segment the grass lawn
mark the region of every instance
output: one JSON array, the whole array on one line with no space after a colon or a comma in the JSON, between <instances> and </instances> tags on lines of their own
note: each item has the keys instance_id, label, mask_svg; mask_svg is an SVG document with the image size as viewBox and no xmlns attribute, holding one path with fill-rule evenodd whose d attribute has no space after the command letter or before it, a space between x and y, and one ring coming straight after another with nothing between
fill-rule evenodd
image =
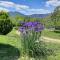
<instances>
[{"instance_id":1,"label":"grass lawn","mask_svg":"<svg viewBox=\"0 0 60 60\"><path fill-rule=\"evenodd\" d=\"M17 46L18 48L18 44L20 47L20 37L16 34L16 30L11 30L13 31L6 35L0 35L0 43L9 44L13 46Z\"/></svg>"},{"instance_id":2,"label":"grass lawn","mask_svg":"<svg viewBox=\"0 0 60 60\"><path fill-rule=\"evenodd\" d=\"M48 37L56 39L60 39L60 33L57 33L53 31L45 30L42 32L42 36Z\"/></svg>"},{"instance_id":3,"label":"grass lawn","mask_svg":"<svg viewBox=\"0 0 60 60\"><path fill-rule=\"evenodd\" d=\"M12 30L13 31L6 35L0 35L0 60L4 60L5 59L5 60L14 60L14 57L15 55L19 55L17 54L19 52L20 55L21 41L20 41L20 37L16 34L16 30ZM4 58L1 57L1 50L2 52L4 51L4 52L8 52L5 54L5 53L2 53L2 54ZM10 56L9 58L8 56ZM11 55L14 55L14 56ZM15 59L16 59L16 56ZM11 54L9 55L9 54ZM12 56L12 57L11 57Z\"/></svg>"},{"instance_id":4,"label":"grass lawn","mask_svg":"<svg viewBox=\"0 0 60 60\"><path fill-rule=\"evenodd\" d=\"M12 47L7 50L7 48L6 49L4 48L5 46L2 49L4 49L6 51L10 50L9 54L11 51L15 50L15 48L18 48L19 52L21 47L21 40L20 40L20 37L16 34L16 30L13 29L9 34L6 35L0 35L0 44L5 44L5 45L8 44L14 47L14 49L12 49ZM47 48L50 48L53 49L54 52L54 54L50 56L47 57L48 60L60 60L60 44L57 43L46 43ZM60 34L57 33L54 33L54 32L50 32L46 30L45 31L43 31L43 36L47 36L48 35L48 37L57 38L60 39L59 35L60 36ZM23 59L21 57L19 57L19 60L25 60L25 59ZM5 60L13 60L13 59L5 59ZM15 53L11 53L13 56ZM0 57L0 60L4 60L4 59L1 59L1 57ZM28 58L27 60L29 60ZM51 36L51 35L53 35ZM0 50L1 51L1 49ZM53 36L53 37L52 36ZM1 46L1 45L0 45ZM17 60L17 59L16 59Z\"/></svg>"},{"instance_id":5,"label":"grass lawn","mask_svg":"<svg viewBox=\"0 0 60 60\"><path fill-rule=\"evenodd\" d=\"M58 43L50 43L46 44L48 49L49 48L50 48L54 51L53 54L47 57L48 59L46 60L60 60L60 44Z\"/></svg>"}]
</instances>

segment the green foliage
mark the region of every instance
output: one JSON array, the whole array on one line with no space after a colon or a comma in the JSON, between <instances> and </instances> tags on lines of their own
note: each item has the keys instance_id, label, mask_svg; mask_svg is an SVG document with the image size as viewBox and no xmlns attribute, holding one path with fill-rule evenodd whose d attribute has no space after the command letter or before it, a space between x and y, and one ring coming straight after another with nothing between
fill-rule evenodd
<instances>
[{"instance_id":1,"label":"green foliage","mask_svg":"<svg viewBox=\"0 0 60 60\"><path fill-rule=\"evenodd\" d=\"M57 6L51 16L51 19L53 23L54 21L54 25L56 30L60 30L60 6L58 6L58 8Z\"/></svg>"},{"instance_id":2,"label":"green foliage","mask_svg":"<svg viewBox=\"0 0 60 60\"><path fill-rule=\"evenodd\" d=\"M46 17L41 20L40 21L44 24L46 28L55 28L55 30L60 30L60 6L59 6L55 8L54 12L50 14L50 15Z\"/></svg>"},{"instance_id":3,"label":"green foliage","mask_svg":"<svg viewBox=\"0 0 60 60\"><path fill-rule=\"evenodd\" d=\"M44 24L46 28L50 28L54 27L54 22L52 22L51 17L51 15L48 16L42 19L42 23Z\"/></svg>"},{"instance_id":4,"label":"green foliage","mask_svg":"<svg viewBox=\"0 0 60 60\"><path fill-rule=\"evenodd\" d=\"M9 18L9 14L7 12L1 11L0 12L0 20L4 19L8 19Z\"/></svg>"},{"instance_id":5,"label":"green foliage","mask_svg":"<svg viewBox=\"0 0 60 60\"><path fill-rule=\"evenodd\" d=\"M28 34L24 35L21 34L22 41L23 51L24 54L29 54L29 52L34 45L34 44L38 39L39 41L39 38L41 34L41 33L32 32L28 32Z\"/></svg>"},{"instance_id":6,"label":"green foliage","mask_svg":"<svg viewBox=\"0 0 60 60\"><path fill-rule=\"evenodd\" d=\"M47 55L51 55L52 50L51 49L47 49L46 46L43 44L43 42L40 41L40 42L36 42L36 43L34 43L34 45L30 48L29 53L30 56L35 57L35 58L38 57L39 58L39 57L47 57ZM51 51L51 52L50 51ZM50 53L49 52L50 52Z\"/></svg>"},{"instance_id":7,"label":"green foliage","mask_svg":"<svg viewBox=\"0 0 60 60\"><path fill-rule=\"evenodd\" d=\"M17 30L14 29L8 34L5 37L4 35L0 35L0 45L2 43L2 44L8 44L15 47L14 48L18 48L20 52L22 51L20 49L23 47L21 46L21 40L20 37L16 33ZM43 59L43 57L41 59L39 59L39 57L36 60L60 60L60 43L56 42L55 41L51 43L51 42L45 42L46 45L47 47L46 47L47 49L50 49L48 53L50 53L50 52L52 53L54 51L54 54L50 54L50 56L48 54L47 59ZM27 56L27 59L26 59L26 56L25 55L23 57L21 56L18 58L19 60L25 60L26 59L26 60L30 60L30 59L35 60L35 59L33 59L30 57ZM12 48L5 49L5 47L4 46L2 50L4 52L4 51L7 51L8 52L8 49L9 49L9 51L12 51ZM6 59L7 57L5 55L3 57L0 57L0 60L5 60L2 58L5 57ZM12 55L14 55L15 56L15 53L12 53ZM35 46L39 46L39 45L35 44ZM11 58L8 58L8 60L11 60ZM47 34L50 34L50 33L46 32ZM54 50L51 52L51 49ZM54 35L51 34L53 37ZM14 59L12 59L12 60L14 60ZM44 47L45 45L43 47L46 48ZM8 53L9 54L10 52ZM1 50L0 51L1 52ZM32 56L30 55L30 56ZM45 34L46 35L46 34ZM60 36L59 36L60 37ZM4 50L3 49L4 49ZM14 51L14 50L13 51ZM16 52L17 52L17 51ZM4 53L5 54L5 53ZM18 54L18 53L17 53ZM13 58L13 57L12 57Z\"/></svg>"},{"instance_id":8,"label":"green foliage","mask_svg":"<svg viewBox=\"0 0 60 60\"><path fill-rule=\"evenodd\" d=\"M44 41L43 43L40 38L41 36L41 32L29 32L25 35L20 34L22 35L19 36L23 39L21 41L22 43L22 47L23 55L27 54L28 56L41 59L40 57L48 57L46 56L51 55L52 51L52 50L46 48L45 43L44 45ZM50 53L50 51L51 51L51 52Z\"/></svg>"},{"instance_id":9,"label":"green foliage","mask_svg":"<svg viewBox=\"0 0 60 60\"><path fill-rule=\"evenodd\" d=\"M4 35L8 33L12 30L13 26L12 22L10 21L8 13L1 11L0 14L0 34Z\"/></svg>"},{"instance_id":10,"label":"green foliage","mask_svg":"<svg viewBox=\"0 0 60 60\"><path fill-rule=\"evenodd\" d=\"M10 20L0 20L0 34L4 35L8 33L12 30L13 26Z\"/></svg>"}]
</instances>

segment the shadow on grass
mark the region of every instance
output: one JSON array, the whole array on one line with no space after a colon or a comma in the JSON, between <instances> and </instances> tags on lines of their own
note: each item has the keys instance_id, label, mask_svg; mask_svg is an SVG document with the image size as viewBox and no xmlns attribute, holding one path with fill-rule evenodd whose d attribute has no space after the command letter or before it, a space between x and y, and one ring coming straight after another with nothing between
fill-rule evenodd
<instances>
[{"instance_id":1,"label":"shadow on grass","mask_svg":"<svg viewBox=\"0 0 60 60\"><path fill-rule=\"evenodd\" d=\"M53 31L56 33L60 33L60 29L59 31Z\"/></svg>"},{"instance_id":2,"label":"shadow on grass","mask_svg":"<svg viewBox=\"0 0 60 60\"><path fill-rule=\"evenodd\" d=\"M10 45L6 44L0 44L0 60L18 60L18 59L20 56L20 50L19 52L18 48L16 48Z\"/></svg>"}]
</instances>

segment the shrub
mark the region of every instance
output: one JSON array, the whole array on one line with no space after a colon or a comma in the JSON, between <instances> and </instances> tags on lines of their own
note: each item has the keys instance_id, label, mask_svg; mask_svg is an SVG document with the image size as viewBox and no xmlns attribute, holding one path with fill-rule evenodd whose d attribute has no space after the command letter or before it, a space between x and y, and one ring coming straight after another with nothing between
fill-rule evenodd
<instances>
[{"instance_id":1,"label":"shrub","mask_svg":"<svg viewBox=\"0 0 60 60\"><path fill-rule=\"evenodd\" d=\"M45 44L41 41L39 42L34 43L34 44L29 50L29 56L32 57L36 57L34 58L39 57L37 58L42 57L47 57L48 55L52 55L53 52L52 49L46 48Z\"/></svg>"},{"instance_id":2,"label":"shrub","mask_svg":"<svg viewBox=\"0 0 60 60\"><path fill-rule=\"evenodd\" d=\"M10 19L9 13L4 11L0 11L0 34L5 35L11 31L13 27L13 25Z\"/></svg>"},{"instance_id":3,"label":"shrub","mask_svg":"<svg viewBox=\"0 0 60 60\"><path fill-rule=\"evenodd\" d=\"M56 26L55 29L56 30L60 30L60 26Z\"/></svg>"},{"instance_id":4,"label":"shrub","mask_svg":"<svg viewBox=\"0 0 60 60\"><path fill-rule=\"evenodd\" d=\"M37 42L29 49L29 55L35 57L46 56L46 51L45 47L40 44Z\"/></svg>"},{"instance_id":5,"label":"shrub","mask_svg":"<svg viewBox=\"0 0 60 60\"><path fill-rule=\"evenodd\" d=\"M6 20L0 20L0 34L2 35L6 35L7 34L12 30L13 26L12 22L8 19Z\"/></svg>"}]
</instances>

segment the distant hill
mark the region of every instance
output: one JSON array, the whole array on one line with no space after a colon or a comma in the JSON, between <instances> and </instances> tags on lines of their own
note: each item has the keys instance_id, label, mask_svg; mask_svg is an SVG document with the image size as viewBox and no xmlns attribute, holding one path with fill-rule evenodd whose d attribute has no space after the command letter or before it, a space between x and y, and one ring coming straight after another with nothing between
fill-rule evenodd
<instances>
[{"instance_id":1,"label":"distant hill","mask_svg":"<svg viewBox=\"0 0 60 60\"><path fill-rule=\"evenodd\" d=\"M12 16L20 15L21 16L26 16L34 18L44 18L50 15L51 14L38 14L26 15L23 14L18 12L10 12L8 13Z\"/></svg>"},{"instance_id":2,"label":"distant hill","mask_svg":"<svg viewBox=\"0 0 60 60\"><path fill-rule=\"evenodd\" d=\"M37 18L44 18L50 15L51 14L33 14L31 15L30 16L30 17Z\"/></svg>"},{"instance_id":3,"label":"distant hill","mask_svg":"<svg viewBox=\"0 0 60 60\"><path fill-rule=\"evenodd\" d=\"M21 16L26 16L24 14L17 12L10 12L8 13L12 16L20 15Z\"/></svg>"}]
</instances>

